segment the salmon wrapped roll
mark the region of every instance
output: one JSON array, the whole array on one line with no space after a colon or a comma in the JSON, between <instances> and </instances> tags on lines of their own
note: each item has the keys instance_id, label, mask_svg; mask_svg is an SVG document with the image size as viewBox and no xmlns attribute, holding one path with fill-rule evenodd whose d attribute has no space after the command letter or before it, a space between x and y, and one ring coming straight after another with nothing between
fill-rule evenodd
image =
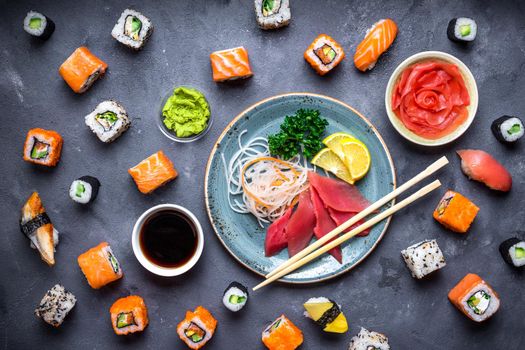
<instances>
[{"instance_id":1,"label":"salmon wrapped roll","mask_svg":"<svg viewBox=\"0 0 525 350\"><path fill-rule=\"evenodd\" d=\"M108 66L105 62L101 60L89 51L89 49L85 47L80 47L73 52L59 68L59 73L72 90L77 93L84 93L98 78L104 74Z\"/></svg>"},{"instance_id":2,"label":"salmon wrapped roll","mask_svg":"<svg viewBox=\"0 0 525 350\"><path fill-rule=\"evenodd\" d=\"M190 349L200 349L211 339L215 331L217 325L217 321L208 310L201 306L199 306L193 311L187 311L186 314L185 319L178 324L177 328L177 332L181 340L185 342Z\"/></svg>"},{"instance_id":3,"label":"salmon wrapped roll","mask_svg":"<svg viewBox=\"0 0 525 350\"><path fill-rule=\"evenodd\" d=\"M147 308L142 297L134 295L118 299L111 307L110 311L112 326L117 335L126 335L130 333L140 332L145 329L149 322L148 317Z\"/></svg>"},{"instance_id":4,"label":"salmon wrapped roll","mask_svg":"<svg viewBox=\"0 0 525 350\"><path fill-rule=\"evenodd\" d=\"M135 166L129 169L128 172L132 177L141 193L148 194L172 180L176 178L178 174L169 158L162 151L158 151Z\"/></svg>"},{"instance_id":5,"label":"salmon wrapped roll","mask_svg":"<svg viewBox=\"0 0 525 350\"><path fill-rule=\"evenodd\" d=\"M432 216L445 227L453 231L460 233L466 233L477 214L480 209L468 199L460 194L451 190L448 190L440 201Z\"/></svg>"},{"instance_id":6,"label":"salmon wrapped roll","mask_svg":"<svg viewBox=\"0 0 525 350\"><path fill-rule=\"evenodd\" d=\"M28 131L24 145L23 158L26 161L36 164L52 167L56 166L60 159L63 140L61 136L58 132L51 130L47 130L39 128L35 128Z\"/></svg>"},{"instance_id":7,"label":"salmon wrapped roll","mask_svg":"<svg viewBox=\"0 0 525 350\"><path fill-rule=\"evenodd\" d=\"M120 264L111 249L111 248L107 242L102 242L97 246L90 249L78 257L78 263L90 286L95 289L98 289L113 281L120 279L123 275Z\"/></svg>"},{"instance_id":8,"label":"salmon wrapped roll","mask_svg":"<svg viewBox=\"0 0 525 350\"><path fill-rule=\"evenodd\" d=\"M239 47L235 48L213 52L210 56L211 63L213 74L213 80L216 82L220 82L232 80L250 78L253 74L250 65L247 50L243 47Z\"/></svg>"},{"instance_id":9,"label":"salmon wrapped roll","mask_svg":"<svg viewBox=\"0 0 525 350\"><path fill-rule=\"evenodd\" d=\"M303 335L300 329L295 326L285 315L281 315L262 332L262 341L269 350L293 350L300 346L303 342Z\"/></svg>"}]
</instances>

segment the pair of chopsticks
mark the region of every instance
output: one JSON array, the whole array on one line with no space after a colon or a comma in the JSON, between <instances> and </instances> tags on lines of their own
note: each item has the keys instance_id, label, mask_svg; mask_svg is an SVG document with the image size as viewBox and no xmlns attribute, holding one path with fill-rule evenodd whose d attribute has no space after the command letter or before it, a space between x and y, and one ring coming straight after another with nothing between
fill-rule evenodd
<instances>
[{"instance_id":1,"label":"pair of chopsticks","mask_svg":"<svg viewBox=\"0 0 525 350\"><path fill-rule=\"evenodd\" d=\"M292 272L317 258L331 249L345 242L365 230L384 220L413 202L423 197L440 186L442 185L438 179L434 181L398 203L378 214L366 222L337 238L337 236L350 227L374 212L410 188L434 173L449 163L447 158L443 156L417 175L393 191L380 199L350 219L310 245L292 257L265 276L266 280L254 287L254 291L259 289Z\"/></svg>"}]
</instances>

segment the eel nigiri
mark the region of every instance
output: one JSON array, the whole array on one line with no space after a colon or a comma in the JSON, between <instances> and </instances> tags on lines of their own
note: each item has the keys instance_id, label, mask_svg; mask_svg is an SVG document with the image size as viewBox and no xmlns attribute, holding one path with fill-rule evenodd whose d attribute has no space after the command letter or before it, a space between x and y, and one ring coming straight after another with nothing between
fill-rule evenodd
<instances>
[{"instance_id":1,"label":"eel nigiri","mask_svg":"<svg viewBox=\"0 0 525 350\"><path fill-rule=\"evenodd\" d=\"M481 150L475 150L470 149L466 150L458 150L457 152L462 161L461 162L461 166L462 170L469 178L483 183L491 189L506 192L510 190L512 186L512 178L508 170L489 154Z\"/></svg>"},{"instance_id":2,"label":"eel nigiri","mask_svg":"<svg viewBox=\"0 0 525 350\"><path fill-rule=\"evenodd\" d=\"M364 72L373 68L381 54L388 50L396 37L398 29L396 23L390 19L382 19L374 24L368 31L363 41L357 46L354 58L354 65L360 70Z\"/></svg>"}]
</instances>

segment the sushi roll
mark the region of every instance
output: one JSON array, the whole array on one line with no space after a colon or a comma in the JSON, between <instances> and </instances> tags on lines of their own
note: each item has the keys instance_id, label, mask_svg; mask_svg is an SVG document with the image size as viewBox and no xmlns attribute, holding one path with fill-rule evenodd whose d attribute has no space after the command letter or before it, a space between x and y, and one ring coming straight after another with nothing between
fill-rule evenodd
<instances>
[{"instance_id":1,"label":"sushi roll","mask_svg":"<svg viewBox=\"0 0 525 350\"><path fill-rule=\"evenodd\" d=\"M158 152L145 159L135 166L129 169L128 172L132 177L136 184L139 191L144 194L148 194L176 178L178 174L169 158L161 151Z\"/></svg>"},{"instance_id":2,"label":"sushi roll","mask_svg":"<svg viewBox=\"0 0 525 350\"><path fill-rule=\"evenodd\" d=\"M79 47L66 59L59 69L59 73L72 90L77 93L82 93L88 90L94 82L104 74L108 67L106 63L97 57L86 47Z\"/></svg>"},{"instance_id":3,"label":"sushi roll","mask_svg":"<svg viewBox=\"0 0 525 350\"><path fill-rule=\"evenodd\" d=\"M68 291L60 284L55 284L50 290L46 292L39 305L35 310L35 315L47 323L55 327L59 327L61 325L68 314L74 307L76 303L76 298L72 293Z\"/></svg>"},{"instance_id":4,"label":"sushi roll","mask_svg":"<svg viewBox=\"0 0 525 350\"><path fill-rule=\"evenodd\" d=\"M524 128L523 123L520 118L516 117L508 116L503 116L493 121L491 128L492 131L497 140L503 143L510 144L515 142L522 138L524 134Z\"/></svg>"},{"instance_id":5,"label":"sushi roll","mask_svg":"<svg viewBox=\"0 0 525 350\"><path fill-rule=\"evenodd\" d=\"M85 117L85 123L100 140L105 143L109 143L115 140L129 128L131 124L126 111L122 105L113 100L107 100L98 104L94 111Z\"/></svg>"},{"instance_id":6,"label":"sushi roll","mask_svg":"<svg viewBox=\"0 0 525 350\"><path fill-rule=\"evenodd\" d=\"M476 322L481 322L486 320L499 310L500 302L498 294L479 276L475 274L469 273L449 292L448 297L451 303L468 317Z\"/></svg>"},{"instance_id":7,"label":"sushi roll","mask_svg":"<svg viewBox=\"0 0 525 350\"><path fill-rule=\"evenodd\" d=\"M354 63L357 69L364 72L364 71L373 69L380 56L389 49L397 35L398 29L396 23L390 19L382 19L374 24L370 29L368 29L364 39L357 47L354 56Z\"/></svg>"},{"instance_id":8,"label":"sushi roll","mask_svg":"<svg viewBox=\"0 0 525 350\"><path fill-rule=\"evenodd\" d=\"M95 200L97 196L100 185L99 179L91 176L83 176L73 181L70 187L69 191L69 195L72 200L78 203L83 204L87 204Z\"/></svg>"},{"instance_id":9,"label":"sushi roll","mask_svg":"<svg viewBox=\"0 0 525 350\"><path fill-rule=\"evenodd\" d=\"M112 30L111 34L117 41L134 50L141 50L153 32L153 26L149 18L148 18L139 12L131 9L125 9Z\"/></svg>"},{"instance_id":10,"label":"sushi roll","mask_svg":"<svg viewBox=\"0 0 525 350\"><path fill-rule=\"evenodd\" d=\"M147 308L142 297L134 295L130 295L130 296L118 299L111 307L110 310L111 323L115 333L118 335L126 335L132 333L143 331L147 326L149 322Z\"/></svg>"},{"instance_id":11,"label":"sushi roll","mask_svg":"<svg viewBox=\"0 0 525 350\"><path fill-rule=\"evenodd\" d=\"M52 167L56 166L60 159L63 142L61 135L57 132L52 130L47 130L39 128L35 128L28 131L24 145L23 158L26 161L36 164Z\"/></svg>"},{"instance_id":12,"label":"sushi roll","mask_svg":"<svg viewBox=\"0 0 525 350\"><path fill-rule=\"evenodd\" d=\"M269 350L283 350L281 349L292 350L298 348L303 342L303 335L300 329L295 326L285 315L281 315L266 328L262 333L262 341Z\"/></svg>"},{"instance_id":13,"label":"sushi roll","mask_svg":"<svg viewBox=\"0 0 525 350\"><path fill-rule=\"evenodd\" d=\"M121 278L123 274L121 267L116 257L112 251L111 248L107 242L102 242L97 246L90 249L77 258L78 263L90 286L94 289L98 289L108 284Z\"/></svg>"},{"instance_id":14,"label":"sushi roll","mask_svg":"<svg viewBox=\"0 0 525 350\"><path fill-rule=\"evenodd\" d=\"M303 305L305 309L305 316L315 321L321 328L324 332L339 333L344 333L348 331L348 323L339 305L335 302L324 297L318 297L314 298L309 298Z\"/></svg>"},{"instance_id":15,"label":"sushi roll","mask_svg":"<svg viewBox=\"0 0 525 350\"><path fill-rule=\"evenodd\" d=\"M22 213L20 223L21 232L30 240L30 248L37 249L41 257L48 265L53 266L55 263L54 252L59 240L59 233L54 227L47 213L37 192L34 191L22 208Z\"/></svg>"},{"instance_id":16,"label":"sushi roll","mask_svg":"<svg viewBox=\"0 0 525 350\"><path fill-rule=\"evenodd\" d=\"M45 40L49 39L53 33L55 29L55 25L53 21L48 17L38 12L34 11L29 11L24 20L24 30L29 34L40 39Z\"/></svg>"},{"instance_id":17,"label":"sushi roll","mask_svg":"<svg viewBox=\"0 0 525 350\"><path fill-rule=\"evenodd\" d=\"M473 19L464 17L450 19L447 29L447 34L448 38L452 41L459 42L471 42L475 40L477 32L477 24Z\"/></svg>"},{"instance_id":18,"label":"sushi roll","mask_svg":"<svg viewBox=\"0 0 525 350\"><path fill-rule=\"evenodd\" d=\"M254 2L256 18L258 24L260 28L267 30L280 28L288 25L291 19L291 14L289 0L255 0Z\"/></svg>"},{"instance_id":19,"label":"sushi roll","mask_svg":"<svg viewBox=\"0 0 525 350\"><path fill-rule=\"evenodd\" d=\"M224 292L223 299L223 305L231 311L236 312L242 309L246 304L248 300L249 296L248 289L243 285L233 280Z\"/></svg>"},{"instance_id":20,"label":"sushi roll","mask_svg":"<svg viewBox=\"0 0 525 350\"><path fill-rule=\"evenodd\" d=\"M410 270L413 277L419 279L423 278L429 274L446 266L445 258L435 239L431 240L426 240L410 246L401 252L401 254L407 266Z\"/></svg>"},{"instance_id":21,"label":"sushi roll","mask_svg":"<svg viewBox=\"0 0 525 350\"><path fill-rule=\"evenodd\" d=\"M461 160L461 168L463 172L469 179L481 182L491 189L504 192L510 191L512 187L512 176L504 166L488 153L482 150L470 149L457 150L457 153Z\"/></svg>"},{"instance_id":22,"label":"sushi roll","mask_svg":"<svg viewBox=\"0 0 525 350\"><path fill-rule=\"evenodd\" d=\"M214 82L230 81L240 79L245 79L254 75L251 69L247 50L243 47L238 47L214 52L210 55L213 77Z\"/></svg>"},{"instance_id":23,"label":"sushi roll","mask_svg":"<svg viewBox=\"0 0 525 350\"><path fill-rule=\"evenodd\" d=\"M440 201L433 214L434 219L450 230L460 233L466 233L474 220L479 210L477 206L468 199L460 194L451 190L448 190Z\"/></svg>"},{"instance_id":24,"label":"sushi roll","mask_svg":"<svg viewBox=\"0 0 525 350\"><path fill-rule=\"evenodd\" d=\"M499 250L504 260L510 265L519 268L523 268L525 265L525 241L514 237L503 241L499 246Z\"/></svg>"},{"instance_id":25,"label":"sushi roll","mask_svg":"<svg viewBox=\"0 0 525 350\"><path fill-rule=\"evenodd\" d=\"M338 65L342 61L345 56L343 48L331 37L325 34L320 34L309 46L304 53L304 58L320 76L325 75Z\"/></svg>"},{"instance_id":26,"label":"sushi roll","mask_svg":"<svg viewBox=\"0 0 525 350\"><path fill-rule=\"evenodd\" d=\"M177 332L181 340L191 349L199 349L206 345L206 344L213 336L217 325L217 321L209 311L202 306L198 306L194 311L186 311L185 319L180 322L177 327Z\"/></svg>"},{"instance_id":27,"label":"sushi roll","mask_svg":"<svg viewBox=\"0 0 525 350\"><path fill-rule=\"evenodd\" d=\"M389 350L390 348L387 337L380 333L373 331L369 331L365 328L361 328L360 332L355 336L351 340L349 344L348 350Z\"/></svg>"}]
</instances>

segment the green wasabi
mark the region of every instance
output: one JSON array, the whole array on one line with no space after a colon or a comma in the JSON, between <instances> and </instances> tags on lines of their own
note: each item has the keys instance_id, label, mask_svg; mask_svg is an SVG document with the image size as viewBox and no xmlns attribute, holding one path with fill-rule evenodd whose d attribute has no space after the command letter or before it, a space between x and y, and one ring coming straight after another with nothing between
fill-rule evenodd
<instances>
[{"instance_id":1,"label":"green wasabi","mask_svg":"<svg viewBox=\"0 0 525 350\"><path fill-rule=\"evenodd\" d=\"M164 125L170 130L174 131L177 137L183 138L199 134L205 130L208 125L210 114L210 109L204 95L196 89L184 87L179 87L174 90L173 95L168 98L162 110L163 120Z\"/></svg>"}]
</instances>

